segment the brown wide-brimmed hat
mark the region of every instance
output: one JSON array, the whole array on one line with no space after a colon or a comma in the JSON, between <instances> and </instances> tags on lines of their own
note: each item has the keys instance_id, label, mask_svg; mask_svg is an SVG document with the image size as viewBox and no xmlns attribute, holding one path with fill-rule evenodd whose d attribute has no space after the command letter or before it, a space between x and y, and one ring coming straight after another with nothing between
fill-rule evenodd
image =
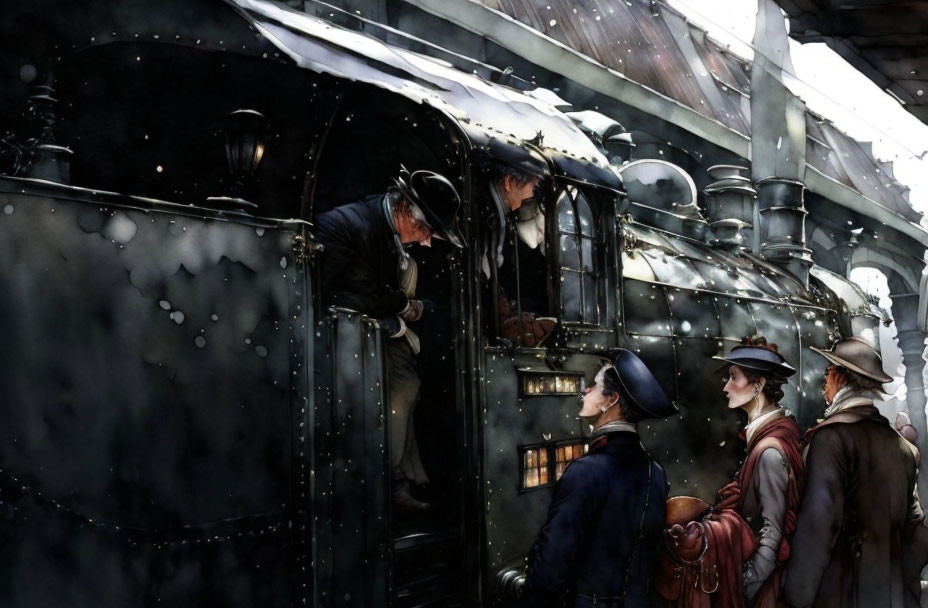
<instances>
[{"instance_id":1,"label":"brown wide-brimmed hat","mask_svg":"<svg viewBox=\"0 0 928 608\"><path fill-rule=\"evenodd\" d=\"M884 372L882 365L882 359L875 349L862 339L857 337L848 337L835 342L830 350L819 349L814 346L810 348L823 356L835 365L843 367L880 383L892 382L893 378Z\"/></svg>"}]
</instances>

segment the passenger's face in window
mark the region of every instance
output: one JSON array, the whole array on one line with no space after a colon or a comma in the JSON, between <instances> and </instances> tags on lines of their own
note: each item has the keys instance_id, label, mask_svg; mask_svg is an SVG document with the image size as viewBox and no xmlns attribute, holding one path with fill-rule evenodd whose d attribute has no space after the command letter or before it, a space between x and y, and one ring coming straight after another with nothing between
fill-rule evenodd
<instances>
[{"instance_id":1,"label":"passenger's face in window","mask_svg":"<svg viewBox=\"0 0 928 608\"><path fill-rule=\"evenodd\" d=\"M537 177L523 184L512 177L507 175L503 179L503 194L504 201L508 208L507 211L511 212L519 209L525 200L532 198L535 188L541 179Z\"/></svg>"}]
</instances>

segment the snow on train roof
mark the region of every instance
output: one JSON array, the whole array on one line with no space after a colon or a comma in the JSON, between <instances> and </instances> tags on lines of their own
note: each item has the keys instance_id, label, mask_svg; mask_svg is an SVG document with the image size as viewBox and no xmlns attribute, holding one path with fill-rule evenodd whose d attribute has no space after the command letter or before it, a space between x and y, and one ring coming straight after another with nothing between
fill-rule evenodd
<instances>
[{"instance_id":1,"label":"snow on train roof","mask_svg":"<svg viewBox=\"0 0 928 608\"><path fill-rule=\"evenodd\" d=\"M532 140L568 176L617 189L621 188L621 181L611 169L608 161L569 118L549 104L511 88L495 84L457 69L448 63L391 45L364 34L344 29L325 21L266 0L229 0L257 30L299 66L314 71L373 85L435 107L454 120L477 146L495 137L515 145Z\"/></svg>"},{"instance_id":2,"label":"snow on train roof","mask_svg":"<svg viewBox=\"0 0 928 608\"><path fill-rule=\"evenodd\" d=\"M595 61L607 69L674 101L744 137L751 135L750 98L750 62L734 54L712 39L705 30L687 20L686 16L665 3L595 1L578 3L574 0L476 0L482 4ZM891 164L882 164L875 159L869 143L856 141L822 116L806 112L807 145L806 160L811 168L911 222L918 222L921 216L908 201L908 188L892 175Z\"/></svg>"}]
</instances>

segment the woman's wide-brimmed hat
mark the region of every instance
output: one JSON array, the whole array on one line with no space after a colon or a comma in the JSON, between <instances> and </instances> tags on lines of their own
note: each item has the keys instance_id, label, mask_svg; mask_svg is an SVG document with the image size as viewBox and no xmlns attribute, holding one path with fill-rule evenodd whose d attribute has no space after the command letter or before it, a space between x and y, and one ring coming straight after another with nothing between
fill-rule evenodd
<instances>
[{"instance_id":1,"label":"woman's wide-brimmed hat","mask_svg":"<svg viewBox=\"0 0 928 608\"><path fill-rule=\"evenodd\" d=\"M796 373L796 369L786 362L780 354L763 347L749 346L735 346L727 356L713 356L714 359L738 366L750 370L765 373L775 373L784 377L789 377Z\"/></svg>"},{"instance_id":2,"label":"woman's wide-brimmed hat","mask_svg":"<svg viewBox=\"0 0 928 608\"><path fill-rule=\"evenodd\" d=\"M835 365L843 367L875 381L882 383L890 382L894 379L883 371L882 358L873 347L861 338L855 337L848 337L835 342L830 350L825 350L814 347L810 348L823 356Z\"/></svg>"},{"instance_id":3,"label":"woman's wide-brimmed hat","mask_svg":"<svg viewBox=\"0 0 928 608\"><path fill-rule=\"evenodd\" d=\"M393 180L401 196L422 210L430 226L440 238L448 241L457 248L464 248L464 239L456 224L456 216L461 201L455 188L447 178L430 171L420 170L410 173L403 168L398 178Z\"/></svg>"},{"instance_id":4,"label":"woman's wide-brimmed hat","mask_svg":"<svg viewBox=\"0 0 928 608\"><path fill-rule=\"evenodd\" d=\"M619 349L613 363L619 379L621 396L626 399L642 414L641 418L663 418L677 413L677 409L662 388L646 365L632 352L626 349Z\"/></svg>"}]
</instances>

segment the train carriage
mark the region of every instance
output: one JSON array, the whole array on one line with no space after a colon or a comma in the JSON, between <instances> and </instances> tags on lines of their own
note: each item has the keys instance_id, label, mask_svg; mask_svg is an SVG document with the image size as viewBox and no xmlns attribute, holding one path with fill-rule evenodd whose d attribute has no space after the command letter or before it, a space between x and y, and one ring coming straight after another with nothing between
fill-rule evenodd
<instances>
[{"instance_id":1,"label":"train carriage","mask_svg":"<svg viewBox=\"0 0 928 608\"><path fill-rule=\"evenodd\" d=\"M54 54L20 32L9 33L22 52L3 61L38 88L8 87L0 116L18 135L4 138L0 183L0 314L3 335L0 422L0 603L6 606L222 605L227 606L504 606L518 589L523 560L546 513L552 484L586 448L576 397L599 361L621 347L639 352L681 408L677 418L643 425L643 440L667 469L673 492L710 498L735 469L737 420L725 414L711 357L753 332L774 340L800 372L786 399L806 426L818 414L823 363L809 351L842 335L870 333L880 320L868 299L844 279L815 267L808 285L759 257L715 246L655 198L626 194L621 172L577 126L526 84L479 63L466 73L393 31L393 44L264 0L135 4L102 3L92 11L29 17L57 39ZM322 306L312 219L325 211L387 187L401 165L446 174L463 194L459 222L469 245L460 253L443 246L410 251L420 267L419 292L433 303L422 324L420 443L440 506L435 515L411 521L392 514L382 331L374 318ZM503 266L484 265L489 239L487 183L478 169L487 160L533 162L544 177L544 244L529 248L514 230L506 234ZM505 271L515 311L555 319L555 332L540 346L501 334L497 288Z\"/></svg>"}]
</instances>

